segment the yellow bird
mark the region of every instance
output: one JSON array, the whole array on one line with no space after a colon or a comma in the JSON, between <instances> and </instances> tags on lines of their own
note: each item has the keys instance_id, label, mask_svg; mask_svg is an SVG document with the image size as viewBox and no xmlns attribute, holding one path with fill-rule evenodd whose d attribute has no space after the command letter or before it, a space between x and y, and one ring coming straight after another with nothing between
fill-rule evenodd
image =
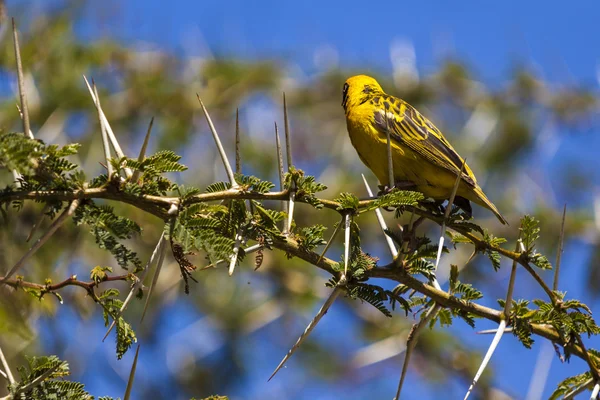
<instances>
[{"instance_id":1,"label":"yellow bird","mask_svg":"<svg viewBox=\"0 0 600 400\"><path fill-rule=\"evenodd\" d=\"M383 185L388 185L389 179L387 148L387 131L391 139L393 167L393 179L395 186L419 191L427 197L439 200L448 199L451 195L458 174L464 162L437 127L407 102L385 93L374 78L364 75L350 77L344 84L342 105L345 111L348 131L351 141L363 163L372 171ZM469 200L491 210L503 224L508 224L496 207L486 196L478 184L472 170L465 163L454 203L470 214L471 210Z\"/></svg>"}]
</instances>

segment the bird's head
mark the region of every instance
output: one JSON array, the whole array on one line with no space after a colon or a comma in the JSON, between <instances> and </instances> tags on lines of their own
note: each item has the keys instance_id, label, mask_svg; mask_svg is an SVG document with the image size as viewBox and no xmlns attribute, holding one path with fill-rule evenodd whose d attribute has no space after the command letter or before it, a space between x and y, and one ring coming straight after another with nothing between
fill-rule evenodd
<instances>
[{"instance_id":1,"label":"bird's head","mask_svg":"<svg viewBox=\"0 0 600 400\"><path fill-rule=\"evenodd\" d=\"M343 87L343 98L342 105L346 111L350 107L356 106L365 102L374 94L383 92L382 88L374 78L366 75L357 75L347 79Z\"/></svg>"}]
</instances>

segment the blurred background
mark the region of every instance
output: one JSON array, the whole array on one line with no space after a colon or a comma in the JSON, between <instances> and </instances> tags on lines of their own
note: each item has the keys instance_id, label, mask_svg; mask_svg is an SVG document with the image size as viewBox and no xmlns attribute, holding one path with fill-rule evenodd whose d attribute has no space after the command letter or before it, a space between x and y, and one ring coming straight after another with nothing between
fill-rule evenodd
<instances>
[{"instance_id":1,"label":"blurred background","mask_svg":"<svg viewBox=\"0 0 600 400\"><path fill-rule=\"evenodd\" d=\"M591 1L557 7L543 1L480 3L475 1L449 2L257 1L54 1L5 0L0 29L0 130L21 131L13 47L8 18L14 15L19 27L32 127L35 137L55 144L83 143L77 160L90 178L101 172L102 149L96 112L81 75L94 78L99 87L103 108L127 155L137 155L151 117L156 118L150 149L173 149L190 169L175 179L201 188L226 177L194 94L199 93L210 111L229 153L233 155L236 107L240 114L243 172L276 181L273 122L283 125L282 92L286 92L290 112L294 164L328 186L322 197L332 198L344 190L366 197L360 174L365 173L373 188L377 179L361 164L347 137L340 90L345 78L361 72L375 76L387 92L406 99L437 124L475 172L482 187L512 224L502 228L490 212L475 206L475 219L513 246L520 217L527 212L541 219L541 251L554 261L563 204L567 205L566 239L560 289L598 310L600 279L600 185L598 117L600 27L597 22L600 4ZM219 394L235 399L344 399L392 398L399 380L406 336L414 319L398 311L389 319L370 306L346 299L336 302L307 342L270 383L266 380L328 295L327 276L306 263L266 251L264 265L256 272L249 256L230 279L223 268L195 272L190 295L185 296L177 263L168 258L143 326L138 323L144 302L134 301L125 314L138 334L141 350L132 398L190 399ZM105 329L99 308L77 288L63 289L64 306L48 295L41 303L21 291L0 298L0 342L12 365L24 364L24 356L55 354L70 363L74 380L81 381L93 396L123 396L134 351L117 361L113 336L102 342ZM462 398L491 339L457 320L451 328L436 328L421 337L403 393L407 399ZM506 335L476 391L477 399L546 399L560 380L588 369L579 358L562 364L550 344L539 340L527 351L513 336ZM91 234L69 222L44 246L22 271L28 281L62 280L74 273L84 280L95 265L118 267L109 254L97 249ZM485 292L481 304L499 308L495 299L504 298L511 265L504 264L497 274L483 255L464 266L472 249L463 246L443 257L438 277L446 281L450 263L464 267L461 278ZM0 226L0 263L6 272L29 247L24 240L42 208L30 203ZM148 258L162 230L162 222L128 206L116 206L144 228L143 235L130 242L144 261ZM386 264L390 259L373 213L359 217L364 249ZM338 214L299 205L296 215L298 227L321 223L332 229ZM543 294L527 274L518 273L515 298L543 298ZM340 259L339 237L327 256ZM10 184L11 174L0 170L0 185ZM478 321L476 330L494 328L488 321ZM422 229L437 234L439 228L425 224ZM200 267L205 263L202 253L193 259ZM600 347L599 339L586 341L589 347ZM388 213L389 225L400 223ZM127 284L115 285L126 293ZM552 271L542 274L550 282Z\"/></svg>"}]
</instances>

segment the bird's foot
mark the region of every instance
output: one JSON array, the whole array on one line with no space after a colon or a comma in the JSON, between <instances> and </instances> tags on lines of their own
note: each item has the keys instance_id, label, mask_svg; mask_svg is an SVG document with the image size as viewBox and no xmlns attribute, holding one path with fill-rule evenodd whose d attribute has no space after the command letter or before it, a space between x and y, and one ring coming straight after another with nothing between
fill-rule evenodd
<instances>
[{"instance_id":1,"label":"bird's foot","mask_svg":"<svg viewBox=\"0 0 600 400\"><path fill-rule=\"evenodd\" d=\"M393 189L406 190L416 190L416 186L413 181L403 180L398 180L394 182L394 187L390 188L386 185L378 185L379 191L376 196L379 196L384 195L390 193Z\"/></svg>"}]
</instances>

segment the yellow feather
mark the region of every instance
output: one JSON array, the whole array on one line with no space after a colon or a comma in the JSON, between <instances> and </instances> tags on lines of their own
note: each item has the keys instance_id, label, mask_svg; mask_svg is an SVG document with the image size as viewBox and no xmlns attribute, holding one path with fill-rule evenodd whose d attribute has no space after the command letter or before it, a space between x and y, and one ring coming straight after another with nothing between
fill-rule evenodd
<instances>
[{"instance_id":1,"label":"yellow feather","mask_svg":"<svg viewBox=\"0 0 600 400\"><path fill-rule=\"evenodd\" d=\"M376 80L368 76L360 75L349 78L345 83L343 104L346 114L347 126L351 142L357 151L361 160L377 177L382 184L388 184L387 137L386 130L392 138L392 151L394 182L405 181L412 182L418 191L422 192L425 196L440 200L449 198L458 174L464 161L453 148L440 131L427 119L405 101L386 94ZM503 224L507 223L495 206L486 196L479 186L471 169L465 164L457 195L465 198L491 210Z\"/></svg>"}]
</instances>

